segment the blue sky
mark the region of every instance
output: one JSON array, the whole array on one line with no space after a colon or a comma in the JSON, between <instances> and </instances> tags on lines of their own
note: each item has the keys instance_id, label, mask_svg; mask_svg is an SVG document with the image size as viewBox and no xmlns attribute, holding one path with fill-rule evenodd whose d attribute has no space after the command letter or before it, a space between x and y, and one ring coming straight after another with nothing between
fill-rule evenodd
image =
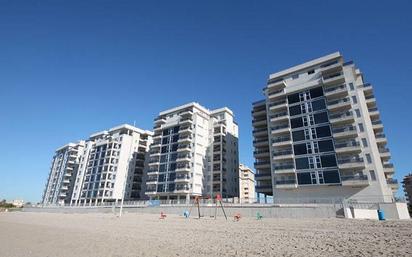
<instances>
[{"instance_id":1,"label":"blue sky","mask_svg":"<svg viewBox=\"0 0 412 257\"><path fill-rule=\"evenodd\" d=\"M86 138L92 133L122 123L134 123L143 129L151 129L154 116L162 110L195 100L210 109L227 106L233 110L240 127L240 161L252 167L251 103L262 98L261 91L269 74L296 64L339 50L347 60L352 60L364 71L365 80L373 84L396 170L396 177L400 179L412 169L412 156L409 148L412 144L411 128L412 121L408 106L412 92L410 77L412 73L412 2L407 1L309 1L214 1L13 1L0 0L0 136L0 198L22 198L29 201L39 201L47 178L54 149L68 142Z\"/></svg>"}]
</instances>

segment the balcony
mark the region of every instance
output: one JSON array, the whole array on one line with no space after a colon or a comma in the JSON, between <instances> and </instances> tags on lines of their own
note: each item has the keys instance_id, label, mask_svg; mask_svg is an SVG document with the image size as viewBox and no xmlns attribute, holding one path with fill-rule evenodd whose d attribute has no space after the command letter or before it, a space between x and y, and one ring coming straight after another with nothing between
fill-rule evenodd
<instances>
[{"instance_id":1,"label":"balcony","mask_svg":"<svg viewBox=\"0 0 412 257\"><path fill-rule=\"evenodd\" d=\"M392 190L397 191L399 187L399 184L397 179L389 178L387 179L386 179L388 186L390 186Z\"/></svg>"},{"instance_id":2,"label":"balcony","mask_svg":"<svg viewBox=\"0 0 412 257\"><path fill-rule=\"evenodd\" d=\"M254 119L252 120L252 124L255 128L256 127L262 126L267 124L267 121L265 116L264 118Z\"/></svg>"},{"instance_id":3,"label":"balcony","mask_svg":"<svg viewBox=\"0 0 412 257\"><path fill-rule=\"evenodd\" d=\"M357 132L356 127L352 126L343 126L345 127L334 128L332 129L333 135L334 138L339 139L348 138L352 138L357 137L358 133Z\"/></svg>"},{"instance_id":4,"label":"balcony","mask_svg":"<svg viewBox=\"0 0 412 257\"><path fill-rule=\"evenodd\" d=\"M367 95L369 96L365 96L365 100L367 105L370 106L376 106L376 100L374 95Z\"/></svg>"},{"instance_id":5,"label":"balcony","mask_svg":"<svg viewBox=\"0 0 412 257\"><path fill-rule=\"evenodd\" d=\"M166 123L166 118L164 117L159 117L155 119L154 122L157 126L158 125Z\"/></svg>"},{"instance_id":6,"label":"balcony","mask_svg":"<svg viewBox=\"0 0 412 257\"><path fill-rule=\"evenodd\" d=\"M272 135L276 135L284 133L290 133L290 129L289 124L282 124L284 125L280 125L272 127L271 130Z\"/></svg>"},{"instance_id":7,"label":"balcony","mask_svg":"<svg viewBox=\"0 0 412 257\"><path fill-rule=\"evenodd\" d=\"M191 116L193 115L193 111L191 110L186 110L180 113L181 118L182 117Z\"/></svg>"},{"instance_id":8,"label":"balcony","mask_svg":"<svg viewBox=\"0 0 412 257\"><path fill-rule=\"evenodd\" d=\"M336 153L340 154L345 153L345 154L350 153L357 153L361 152L360 142L359 144L359 142L355 140L350 140L352 141L340 142L335 142L335 149Z\"/></svg>"},{"instance_id":9,"label":"balcony","mask_svg":"<svg viewBox=\"0 0 412 257\"><path fill-rule=\"evenodd\" d=\"M154 168L151 169L147 171L147 175L158 175L159 173L158 169L152 169Z\"/></svg>"},{"instance_id":10,"label":"balcony","mask_svg":"<svg viewBox=\"0 0 412 257\"><path fill-rule=\"evenodd\" d=\"M340 98L342 98L348 96L348 90L346 85L344 84L341 85L333 87L325 88L324 92L326 97L329 99Z\"/></svg>"},{"instance_id":11,"label":"balcony","mask_svg":"<svg viewBox=\"0 0 412 257\"><path fill-rule=\"evenodd\" d=\"M374 131L382 131L383 129L383 125L382 121L378 120L376 121L372 121L372 127Z\"/></svg>"},{"instance_id":12,"label":"balcony","mask_svg":"<svg viewBox=\"0 0 412 257\"><path fill-rule=\"evenodd\" d=\"M355 175L347 175L341 176L342 187L343 186L369 186L370 183L367 176L365 175L353 174Z\"/></svg>"},{"instance_id":13,"label":"balcony","mask_svg":"<svg viewBox=\"0 0 412 257\"><path fill-rule=\"evenodd\" d=\"M273 122L277 122L287 120L289 119L289 116L287 111L283 112L281 112L273 114L271 117L270 121Z\"/></svg>"},{"instance_id":14,"label":"balcony","mask_svg":"<svg viewBox=\"0 0 412 257\"><path fill-rule=\"evenodd\" d=\"M385 135L386 134L381 133L377 133L376 135L375 133L375 138L378 145L383 145L387 144L387 139Z\"/></svg>"},{"instance_id":15,"label":"balcony","mask_svg":"<svg viewBox=\"0 0 412 257\"><path fill-rule=\"evenodd\" d=\"M265 168L269 168L270 166L270 161L262 161L258 162L255 162L254 165L255 169Z\"/></svg>"},{"instance_id":16,"label":"balcony","mask_svg":"<svg viewBox=\"0 0 412 257\"><path fill-rule=\"evenodd\" d=\"M342 72L339 72L328 75L323 75L322 80L323 85L325 86L329 86L339 84L341 84L345 82L345 78L343 73Z\"/></svg>"},{"instance_id":17,"label":"balcony","mask_svg":"<svg viewBox=\"0 0 412 257\"><path fill-rule=\"evenodd\" d=\"M177 183L186 183L190 182L190 176L187 174L177 174L175 180L173 180Z\"/></svg>"},{"instance_id":18,"label":"balcony","mask_svg":"<svg viewBox=\"0 0 412 257\"><path fill-rule=\"evenodd\" d=\"M293 189L297 188L297 181L295 180L276 180L275 183L275 188L278 189Z\"/></svg>"},{"instance_id":19,"label":"balcony","mask_svg":"<svg viewBox=\"0 0 412 257\"><path fill-rule=\"evenodd\" d=\"M182 125L189 125L193 123L193 121L192 117L182 117L180 120L179 124Z\"/></svg>"},{"instance_id":20,"label":"balcony","mask_svg":"<svg viewBox=\"0 0 412 257\"><path fill-rule=\"evenodd\" d=\"M294 163L286 163L282 164L274 165L274 173L277 174L284 174L293 173L295 172L295 168Z\"/></svg>"},{"instance_id":21,"label":"balcony","mask_svg":"<svg viewBox=\"0 0 412 257\"><path fill-rule=\"evenodd\" d=\"M293 159L294 157L293 151L290 149L287 150L279 151L274 152L273 155L273 160L278 160Z\"/></svg>"},{"instance_id":22,"label":"balcony","mask_svg":"<svg viewBox=\"0 0 412 257\"><path fill-rule=\"evenodd\" d=\"M351 110L343 113L331 114L329 115L330 123L334 124L332 125L337 125L350 124L354 122L354 116Z\"/></svg>"},{"instance_id":23,"label":"balcony","mask_svg":"<svg viewBox=\"0 0 412 257\"><path fill-rule=\"evenodd\" d=\"M266 116L266 108L260 108L258 109L254 109L252 112L252 116L255 117L262 116Z\"/></svg>"},{"instance_id":24,"label":"balcony","mask_svg":"<svg viewBox=\"0 0 412 257\"><path fill-rule=\"evenodd\" d=\"M269 150L257 150L253 152L255 158L268 157L269 157L270 153Z\"/></svg>"},{"instance_id":25,"label":"balcony","mask_svg":"<svg viewBox=\"0 0 412 257\"><path fill-rule=\"evenodd\" d=\"M375 119L379 118L380 115L379 111L377 107L373 107L375 108L368 108L368 111L370 116L372 120Z\"/></svg>"},{"instance_id":26,"label":"balcony","mask_svg":"<svg viewBox=\"0 0 412 257\"><path fill-rule=\"evenodd\" d=\"M177 165L175 172L190 172L191 168L189 164L185 164L187 165Z\"/></svg>"},{"instance_id":27,"label":"balcony","mask_svg":"<svg viewBox=\"0 0 412 257\"><path fill-rule=\"evenodd\" d=\"M286 82L282 79L284 78L275 78L277 79L272 79L268 80L267 85L267 87L269 90L281 88L284 89L282 88L286 87Z\"/></svg>"},{"instance_id":28,"label":"balcony","mask_svg":"<svg viewBox=\"0 0 412 257\"><path fill-rule=\"evenodd\" d=\"M347 110L351 108L351 103L349 98L342 98L344 99L339 99L327 102L327 109L330 111L340 111Z\"/></svg>"},{"instance_id":29,"label":"balcony","mask_svg":"<svg viewBox=\"0 0 412 257\"><path fill-rule=\"evenodd\" d=\"M276 137L272 139L272 145L273 147L277 147L291 145L292 143L291 137L289 136L285 136L287 137Z\"/></svg>"},{"instance_id":30,"label":"balcony","mask_svg":"<svg viewBox=\"0 0 412 257\"><path fill-rule=\"evenodd\" d=\"M264 193L268 193L270 192L271 194L272 190L272 184L262 184L260 185L256 185L255 190L257 191L255 192Z\"/></svg>"},{"instance_id":31,"label":"balcony","mask_svg":"<svg viewBox=\"0 0 412 257\"><path fill-rule=\"evenodd\" d=\"M179 154L177 157L176 161L186 161L190 162L191 160L191 155L189 154Z\"/></svg>"},{"instance_id":32,"label":"balcony","mask_svg":"<svg viewBox=\"0 0 412 257\"><path fill-rule=\"evenodd\" d=\"M192 136L188 135L189 136L185 136L179 137L179 138L177 142L180 143L190 143L192 140Z\"/></svg>"},{"instance_id":33,"label":"balcony","mask_svg":"<svg viewBox=\"0 0 412 257\"><path fill-rule=\"evenodd\" d=\"M394 165L391 163L385 163L383 164L384 172L384 173L393 174L394 172Z\"/></svg>"},{"instance_id":34,"label":"balcony","mask_svg":"<svg viewBox=\"0 0 412 257\"><path fill-rule=\"evenodd\" d=\"M182 145L179 144L177 151L178 152L191 152L191 146L190 144L186 144Z\"/></svg>"},{"instance_id":35,"label":"balcony","mask_svg":"<svg viewBox=\"0 0 412 257\"><path fill-rule=\"evenodd\" d=\"M185 127L181 127L179 131L180 134L191 133L192 133L192 129L191 126L183 126Z\"/></svg>"},{"instance_id":36,"label":"balcony","mask_svg":"<svg viewBox=\"0 0 412 257\"><path fill-rule=\"evenodd\" d=\"M257 139L253 140L253 145L256 147L260 146L264 146L269 145L268 138L264 138L262 139Z\"/></svg>"},{"instance_id":37,"label":"balcony","mask_svg":"<svg viewBox=\"0 0 412 257\"><path fill-rule=\"evenodd\" d=\"M373 92L373 89L371 84L370 83L366 83L364 84L360 87L364 89L363 90L365 94L365 95L370 94Z\"/></svg>"},{"instance_id":38,"label":"balcony","mask_svg":"<svg viewBox=\"0 0 412 257\"><path fill-rule=\"evenodd\" d=\"M265 135L269 132L268 131L266 127L264 128L254 129L252 133L254 134L252 135L256 137L257 136L259 136Z\"/></svg>"},{"instance_id":39,"label":"balcony","mask_svg":"<svg viewBox=\"0 0 412 257\"><path fill-rule=\"evenodd\" d=\"M280 100L274 101L269 104L269 109L272 111L277 111L282 109L286 109L287 107L287 103L286 99L284 99Z\"/></svg>"},{"instance_id":40,"label":"balcony","mask_svg":"<svg viewBox=\"0 0 412 257\"><path fill-rule=\"evenodd\" d=\"M272 179L271 174L270 172L262 173L264 172L258 172L260 173L256 173L255 176L255 180L257 181L270 180Z\"/></svg>"},{"instance_id":41,"label":"balcony","mask_svg":"<svg viewBox=\"0 0 412 257\"><path fill-rule=\"evenodd\" d=\"M390 159L391 157L391 155L389 149L385 148L379 148L378 151L379 149L380 156L383 161L386 161Z\"/></svg>"},{"instance_id":42,"label":"balcony","mask_svg":"<svg viewBox=\"0 0 412 257\"><path fill-rule=\"evenodd\" d=\"M363 158L355 157L350 157L352 158L348 158L338 159L338 165L339 169L364 169L365 167L364 161Z\"/></svg>"},{"instance_id":43,"label":"balcony","mask_svg":"<svg viewBox=\"0 0 412 257\"><path fill-rule=\"evenodd\" d=\"M285 95L284 93L284 89L281 89L277 90L270 92L267 93L269 99L276 99L281 97Z\"/></svg>"},{"instance_id":44,"label":"balcony","mask_svg":"<svg viewBox=\"0 0 412 257\"><path fill-rule=\"evenodd\" d=\"M323 74L334 73L342 71L342 64L338 61L333 61L333 62L326 64L325 64L320 67L320 72Z\"/></svg>"},{"instance_id":45,"label":"balcony","mask_svg":"<svg viewBox=\"0 0 412 257\"><path fill-rule=\"evenodd\" d=\"M189 193L190 191L189 192L189 187L186 185L182 185L178 186L177 184L175 191L174 189L174 193Z\"/></svg>"}]
</instances>

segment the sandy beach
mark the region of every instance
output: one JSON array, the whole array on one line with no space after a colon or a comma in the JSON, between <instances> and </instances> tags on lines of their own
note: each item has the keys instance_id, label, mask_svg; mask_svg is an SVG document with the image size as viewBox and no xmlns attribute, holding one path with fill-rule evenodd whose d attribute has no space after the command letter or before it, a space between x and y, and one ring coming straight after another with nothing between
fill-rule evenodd
<instances>
[{"instance_id":1,"label":"sandy beach","mask_svg":"<svg viewBox=\"0 0 412 257\"><path fill-rule=\"evenodd\" d=\"M250 218L242 218L238 223L221 217L216 220L205 218L199 220L194 218L186 219L176 215L168 215L165 220L160 220L158 215L148 214L127 213L120 218L110 214L75 214L16 212L12 213L0 213L0 255L9 257L18 256L166 256L412 256L412 221L380 221L336 219L267 219L257 220Z\"/></svg>"}]
</instances>

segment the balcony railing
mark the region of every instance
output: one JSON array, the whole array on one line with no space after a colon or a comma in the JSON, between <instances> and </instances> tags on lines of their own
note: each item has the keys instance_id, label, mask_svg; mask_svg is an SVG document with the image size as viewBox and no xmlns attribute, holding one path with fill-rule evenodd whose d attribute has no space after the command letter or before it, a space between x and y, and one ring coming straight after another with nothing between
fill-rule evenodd
<instances>
[{"instance_id":1,"label":"balcony railing","mask_svg":"<svg viewBox=\"0 0 412 257\"><path fill-rule=\"evenodd\" d=\"M272 185L270 184L266 184L268 185L258 185L254 188L256 188L256 190L263 189L271 189L272 187Z\"/></svg>"},{"instance_id":2,"label":"balcony railing","mask_svg":"<svg viewBox=\"0 0 412 257\"><path fill-rule=\"evenodd\" d=\"M272 143L276 143L290 141L291 139L291 137L277 137L272 139Z\"/></svg>"},{"instance_id":3,"label":"balcony railing","mask_svg":"<svg viewBox=\"0 0 412 257\"><path fill-rule=\"evenodd\" d=\"M266 165L270 164L270 161L265 161L261 162L254 162L254 164L255 166L260 165Z\"/></svg>"},{"instance_id":4,"label":"balcony railing","mask_svg":"<svg viewBox=\"0 0 412 257\"><path fill-rule=\"evenodd\" d=\"M354 163L362 163L364 162L363 158L357 157L354 157L350 158L338 159L338 164Z\"/></svg>"},{"instance_id":5,"label":"balcony railing","mask_svg":"<svg viewBox=\"0 0 412 257\"><path fill-rule=\"evenodd\" d=\"M281 90L277 90L269 93L268 95L270 96L284 92L283 91L283 89L279 89Z\"/></svg>"},{"instance_id":6,"label":"balcony railing","mask_svg":"<svg viewBox=\"0 0 412 257\"><path fill-rule=\"evenodd\" d=\"M287 101L285 100L277 100L279 101L275 101L269 104L269 107L278 106L279 105L286 104Z\"/></svg>"},{"instance_id":7,"label":"balcony railing","mask_svg":"<svg viewBox=\"0 0 412 257\"><path fill-rule=\"evenodd\" d=\"M383 133L378 133L374 136L377 138L386 138L386 135Z\"/></svg>"},{"instance_id":8,"label":"balcony railing","mask_svg":"<svg viewBox=\"0 0 412 257\"><path fill-rule=\"evenodd\" d=\"M296 180L276 180L275 183L277 185L283 185L296 184Z\"/></svg>"},{"instance_id":9,"label":"balcony railing","mask_svg":"<svg viewBox=\"0 0 412 257\"><path fill-rule=\"evenodd\" d=\"M389 184L398 184L398 180L397 179L389 178L387 180L388 185Z\"/></svg>"},{"instance_id":10,"label":"balcony railing","mask_svg":"<svg viewBox=\"0 0 412 257\"><path fill-rule=\"evenodd\" d=\"M293 163L289 163L291 164L274 165L274 170L283 170L294 169L295 167Z\"/></svg>"},{"instance_id":11,"label":"balcony railing","mask_svg":"<svg viewBox=\"0 0 412 257\"><path fill-rule=\"evenodd\" d=\"M333 133L338 133L347 132L356 131L356 127L352 126L346 126L344 127L334 128L332 129Z\"/></svg>"},{"instance_id":12,"label":"balcony railing","mask_svg":"<svg viewBox=\"0 0 412 257\"><path fill-rule=\"evenodd\" d=\"M368 177L365 175L344 175L346 176L341 176L341 180L344 181L356 180L357 181L364 181L368 180Z\"/></svg>"},{"instance_id":13,"label":"balcony railing","mask_svg":"<svg viewBox=\"0 0 412 257\"><path fill-rule=\"evenodd\" d=\"M253 132L253 133L264 132L262 131L267 131L267 128L262 128L258 129L254 129Z\"/></svg>"},{"instance_id":14,"label":"balcony railing","mask_svg":"<svg viewBox=\"0 0 412 257\"><path fill-rule=\"evenodd\" d=\"M381 125L382 123L382 121L378 120L376 121L372 121L372 125Z\"/></svg>"},{"instance_id":15,"label":"balcony railing","mask_svg":"<svg viewBox=\"0 0 412 257\"><path fill-rule=\"evenodd\" d=\"M330 120L335 119L340 119L348 117L352 117L353 115L354 114L350 111L346 111L348 112L333 114L329 115Z\"/></svg>"},{"instance_id":16,"label":"balcony railing","mask_svg":"<svg viewBox=\"0 0 412 257\"><path fill-rule=\"evenodd\" d=\"M356 141L349 141L347 142L335 143L335 148L353 147L357 147L360 146L360 143Z\"/></svg>"},{"instance_id":17,"label":"balcony railing","mask_svg":"<svg viewBox=\"0 0 412 257\"><path fill-rule=\"evenodd\" d=\"M286 125L281 125L272 127L271 130L274 131L286 128L289 128L289 124L284 124Z\"/></svg>"},{"instance_id":18,"label":"balcony railing","mask_svg":"<svg viewBox=\"0 0 412 257\"><path fill-rule=\"evenodd\" d=\"M266 142L269 140L266 138L264 139L257 139L253 140L253 143L257 143Z\"/></svg>"},{"instance_id":19,"label":"balcony railing","mask_svg":"<svg viewBox=\"0 0 412 257\"><path fill-rule=\"evenodd\" d=\"M347 89L346 84L343 84L341 85L335 87L327 88L324 90L325 93L334 92L334 91Z\"/></svg>"},{"instance_id":20,"label":"balcony railing","mask_svg":"<svg viewBox=\"0 0 412 257\"><path fill-rule=\"evenodd\" d=\"M283 117L288 115L288 112L278 112L280 113L276 113L270 116L272 118L276 118Z\"/></svg>"},{"instance_id":21,"label":"balcony railing","mask_svg":"<svg viewBox=\"0 0 412 257\"><path fill-rule=\"evenodd\" d=\"M284 150L282 151L278 151L273 153L273 156L280 156L289 155L293 154L293 151L291 150Z\"/></svg>"},{"instance_id":22,"label":"balcony railing","mask_svg":"<svg viewBox=\"0 0 412 257\"><path fill-rule=\"evenodd\" d=\"M394 165L391 163L387 163L382 165L384 166L382 167L387 168L394 168Z\"/></svg>"},{"instance_id":23,"label":"balcony railing","mask_svg":"<svg viewBox=\"0 0 412 257\"><path fill-rule=\"evenodd\" d=\"M342 98L344 99L339 99L331 101L329 101L327 102L328 106L332 106L344 103L350 103L350 99L348 98Z\"/></svg>"},{"instance_id":24,"label":"balcony railing","mask_svg":"<svg viewBox=\"0 0 412 257\"><path fill-rule=\"evenodd\" d=\"M255 151L253 152L256 156L258 154L269 153L269 150L262 150L260 151Z\"/></svg>"}]
</instances>

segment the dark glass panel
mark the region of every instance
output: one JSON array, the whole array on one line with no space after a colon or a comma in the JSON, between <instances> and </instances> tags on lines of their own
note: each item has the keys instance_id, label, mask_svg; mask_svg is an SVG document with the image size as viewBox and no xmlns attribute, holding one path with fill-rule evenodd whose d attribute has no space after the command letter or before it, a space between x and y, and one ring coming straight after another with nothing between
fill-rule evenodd
<instances>
[{"instance_id":1,"label":"dark glass panel","mask_svg":"<svg viewBox=\"0 0 412 257\"><path fill-rule=\"evenodd\" d=\"M336 157L335 155L323 155L325 156L321 156L321 161L322 167L335 167L337 166Z\"/></svg>"},{"instance_id":2,"label":"dark glass panel","mask_svg":"<svg viewBox=\"0 0 412 257\"><path fill-rule=\"evenodd\" d=\"M305 173L297 173L298 183L300 185L311 184L311 177L309 172Z\"/></svg>"},{"instance_id":3,"label":"dark glass panel","mask_svg":"<svg viewBox=\"0 0 412 257\"><path fill-rule=\"evenodd\" d=\"M290 95L288 97L288 103L290 104L300 102L299 95L299 93L294 94Z\"/></svg>"},{"instance_id":4,"label":"dark glass panel","mask_svg":"<svg viewBox=\"0 0 412 257\"><path fill-rule=\"evenodd\" d=\"M315 114L314 115L315 124L325 123L328 122L328 117L327 112L323 112Z\"/></svg>"},{"instance_id":5,"label":"dark glass panel","mask_svg":"<svg viewBox=\"0 0 412 257\"><path fill-rule=\"evenodd\" d=\"M296 165L296 169L307 169L309 168L309 164L308 159L307 157L303 158L296 158L295 161Z\"/></svg>"},{"instance_id":6,"label":"dark glass panel","mask_svg":"<svg viewBox=\"0 0 412 257\"><path fill-rule=\"evenodd\" d=\"M294 145L294 154L297 155L302 155L307 154L307 152L306 143L302 143L304 144L298 144Z\"/></svg>"},{"instance_id":7,"label":"dark glass panel","mask_svg":"<svg viewBox=\"0 0 412 257\"><path fill-rule=\"evenodd\" d=\"M324 140L322 141L318 141L318 144L320 152L329 152L334 150L333 145L333 144L332 140Z\"/></svg>"},{"instance_id":8,"label":"dark glass panel","mask_svg":"<svg viewBox=\"0 0 412 257\"><path fill-rule=\"evenodd\" d=\"M291 128L296 128L301 127L303 126L303 122L301 117L297 118L295 118L290 120L291 122Z\"/></svg>"},{"instance_id":9,"label":"dark glass panel","mask_svg":"<svg viewBox=\"0 0 412 257\"><path fill-rule=\"evenodd\" d=\"M339 174L338 170L333 170L331 171L323 171L324 182L327 183L340 183Z\"/></svg>"}]
</instances>

